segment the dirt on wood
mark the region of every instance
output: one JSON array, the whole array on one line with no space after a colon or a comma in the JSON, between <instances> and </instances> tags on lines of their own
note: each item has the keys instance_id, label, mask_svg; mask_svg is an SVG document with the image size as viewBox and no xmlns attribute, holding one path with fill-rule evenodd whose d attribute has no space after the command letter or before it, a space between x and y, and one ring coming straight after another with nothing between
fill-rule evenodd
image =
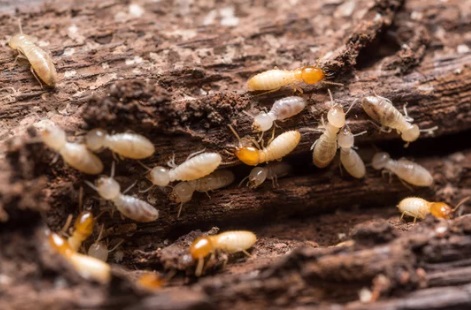
<instances>
[{"instance_id":1,"label":"dirt on wood","mask_svg":"<svg viewBox=\"0 0 471 310\"><path fill-rule=\"evenodd\" d=\"M7 2L0 10L0 41L2 48L0 82L0 309L57 309L84 308L134 309L304 308L339 309L463 309L471 307L471 227L469 203L456 212L454 220L439 220L429 216L423 221L403 220L395 205L404 197L416 196L453 205L471 193L471 2L457 0L441 1L398 0L248 1L27 1ZM247 93L245 83L251 75L276 67L291 70L306 65L320 65L329 74L325 83L303 87L301 95L309 102L306 111L278 125L276 135L289 129L316 128L329 108L329 88L336 101L346 106L353 105L346 119L353 133L368 131L355 139L355 145L367 164L378 150L388 151L393 158L407 157L426 167L434 177L433 187L409 189L395 177L389 179L368 165L365 179L357 180L340 171L338 159L325 169L314 168L310 148L321 133L306 130L297 149L284 160L292 166L292 172L273 186L269 180L255 190L239 184L252 169L234 160L233 147L238 142L226 125L233 125L241 136L252 135L252 118L242 112L256 113L271 106L274 100L294 93L290 87L267 93ZM158 221L138 224L110 211L110 206L84 183L95 179L68 167L55 153L39 142L34 123L47 118L66 130L70 141L83 142L83 134L97 126L112 132L132 131L148 137L155 145L157 154L140 162L118 159L115 176L123 189L138 181L129 193L149 202L161 211ZM201 149L220 152L225 166L236 174L235 184L209 194L196 193L177 218L178 205L168 198L172 188L149 188L145 166L163 165L174 156L177 164ZM45 231L61 231L70 213L75 217L82 209L100 215L92 237L81 248L84 252L98 237L103 224L103 240L114 250L107 261L112 265L112 280L106 285L82 279L67 262L49 246ZM406 148L396 132L379 132L356 102L371 93L388 97L400 111L405 103L409 114L420 128L439 127L431 134L423 132L420 139ZM218 253L207 260L204 277L195 277L195 264L187 248L197 236L247 228L257 234L258 240L248 255ZM5 44L18 30L18 18L25 33L38 37L38 45L51 52L60 78L56 89L42 89L24 61L15 62L16 53ZM150 272L157 274L165 285L139 286L137 279ZM99 154L108 176L115 157L108 149ZM81 188L84 192L82 204L79 200Z\"/></svg>"}]
</instances>

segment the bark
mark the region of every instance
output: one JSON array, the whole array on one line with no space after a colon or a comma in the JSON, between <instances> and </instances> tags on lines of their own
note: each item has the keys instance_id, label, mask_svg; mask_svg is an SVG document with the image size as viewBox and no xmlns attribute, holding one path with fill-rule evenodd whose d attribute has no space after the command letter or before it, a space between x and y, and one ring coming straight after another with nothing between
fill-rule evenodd
<instances>
[{"instance_id":1,"label":"bark","mask_svg":"<svg viewBox=\"0 0 471 310\"><path fill-rule=\"evenodd\" d=\"M52 291L29 284L33 276L44 285L63 275L68 285L56 293L57 306L119 306L181 309L255 305L268 307L317 305L323 307L407 309L438 308L448 309L469 306L469 228L465 216L449 222L445 234L436 233L441 224L431 219L416 227L399 221L394 206L401 198L412 195L452 203L471 193L471 153L469 135L471 127L471 79L469 41L470 4L459 0L424 4L418 0L340 1L262 2L177 2L167 1L139 3L139 8L115 0L97 3L57 1L31 8L18 3L24 33L36 36L52 54L60 76L56 90L41 89L25 63L14 64L15 51L1 56L0 93L1 140L21 136L2 145L6 161L1 163L0 213L2 242L9 251L0 256L11 267L18 258L34 272L19 272L12 288L5 293L4 307L35 301L46 307ZM226 126L232 124L242 136L252 134L250 117L241 112L269 109L275 99L294 93L290 87L267 93L246 93L244 84L251 75L275 67L291 70L307 64L320 64L329 75L327 82L301 88L309 104L306 112L278 125L276 135L289 129L316 128L328 110L329 88L335 99L346 107L373 93L389 98L399 110L407 103L408 112L420 128L439 127L432 135L426 134L406 149L396 133L380 133L357 103L349 112L348 123L354 133L368 130L354 141L366 163L379 148L391 153L393 158L410 157L431 171L435 181L431 188L409 190L394 177L390 181L369 167L365 180L356 180L339 172L337 162L322 170L313 167L309 149L320 133L304 132L300 145L285 160L293 166L293 172L275 188L268 182L256 190L234 185L207 195L197 193L184 207L181 218L176 219L177 206L168 199L171 188L138 193L150 185L143 177L145 170L133 160L118 161L116 177L123 189L138 179L138 186L130 192L153 203L161 212L159 221L139 225L108 212L99 218L109 242L123 238L124 267L177 272L166 290L150 294L133 286L132 272L116 270L114 282L107 288L82 281L64 264L52 265L46 262L56 256L43 247L45 225L59 231L68 214L78 214L78 192L84 180L94 180L65 166L61 159L52 165L53 152L29 140L36 132L29 127L41 118L50 118L67 131L72 140L81 141L85 131L99 126L112 132L133 131L151 138L158 153L142 163L149 166L162 165L175 154L177 163L203 148L223 154L225 166L233 170L240 182L250 171L230 155L236 140ZM253 228L261 237L250 260L239 255L241 273L235 267L221 276L222 255L208 265L208 272L216 274L192 284L193 262L184 261L189 243L199 234L215 225L225 229ZM2 39L18 31L9 5L0 19ZM85 185L84 207L97 214L107 206ZM373 299L367 304L356 302L360 288L371 290ZM339 232L356 241L353 246L327 247L338 242ZM113 158L109 150L100 154L109 171ZM282 244L297 250L277 261L273 258L284 254ZM39 294L19 302L17 295L39 290ZM93 298L86 301L73 299L73 294L84 296L92 291ZM17 239L25 243L26 255L14 246ZM13 280L15 268L0 271ZM295 226L292 236L283 232ZM233 6L235 19L227 16ZM302 222L308 216L313 225Z\"/></svg>"}]
</instances>

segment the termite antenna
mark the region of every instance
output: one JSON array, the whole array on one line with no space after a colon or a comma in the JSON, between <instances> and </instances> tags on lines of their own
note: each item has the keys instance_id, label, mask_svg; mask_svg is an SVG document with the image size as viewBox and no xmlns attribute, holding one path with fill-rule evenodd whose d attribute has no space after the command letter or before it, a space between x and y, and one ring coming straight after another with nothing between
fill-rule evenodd
<instances>
[{"instance_id":1,"label":"termite antenna","mask_svg":"<svg viewBox=\"0 0 471 310\"><path fill-rule=\"evenodd\" d=\"M83 208L83 186L80 186L79 193L79 211L82 212Z\"/></svg>"},{"instance_id":2,"label":"termite antenna","mask_svg":"<svg viewBox=\"0 0 471 310\"><path fill-rule=\"evenodd\" d=\"M346 116L357 102L359 99L360 98L358 98L354 100L352 104L350 104L350 105L346 112L345 113Z\"/></svg>"},{"instance_id":3,"label":"termite antenna","mask_svg":"<svg viewBox=\"0 0 471 310\"><path fill-rule=\"evenodd\" d=\"M469 197L466 197L460 200L456 206L453 210L453 212L454 212L465 203L469 200L471 199L471 196L467 196Z\"/></svg>"},{"instance_id":4,"label":"termite antenna","mask_svg":"<svg viewBox=\"0 0 471 310\"><path fill-rule=\"evenodd\" d=\"M115 161L112 161L111 171L110 178L114 178L115 170Z\"/></svg>"},{"instance_id":5,"label":"termite antenna","mask_svg":"<svg viewBox=\"0 0 471 310\"><path fill-rule=\"evenodd\" d=\"M137 180L134 182L127 188L122 192L123 195L130 190L136 185L138 181Z\"/></svg>"},{"instance_id":6,"label":"termite antenna","mask_svg":"<svg viewBox=\"0 0 471 310\"><path fill-rule=\"evenodd\" d=\"M232 132L239 142L240 143L241 143L241 139L237 132L236 131L232 126L233 125L227 125Z\"/></svg>"},{"instance_id":7,"label":"termite antenna","mask_svg":"<svg viewBox=\"0 0 471 310\"><path fill-rule=\"evenodd\" d=\"M365 130L359 133L353 134L354 137L362 135L367 133L367 130Z\"/></svg>"},{"instance_id":8,"label":"termite antenna","mask_svg":"<svg viewBox=\"0 0 471 310\"><path fill-rule=\"evenodd\" d=\"M23 34L22 26L21 22L21 18L18 18L18 23L20 34Z\"/></svg>"},{"instance_id":9,"label":"termite antenna","mask_svg":"<svg viewBox=\"0 0 471 310\"><path fill-rule=\"evenodd\" d=\"M249 177L250 176L246 176L246 177L242 179L240 183L239 182L238 187L241 187L245 180L246 181ZM247 185L248 187L248 184Z\"/></svg>"},{"instance_id":10,"label":"termite antenna","mask_svg":"<svg viewBox=\"0 0 471 310\"><path fill-rule=\"evenodd\" d=\"M73 216L71 215L73 214L69 214L64 225L61 230L60 230L58 234L62 236L65 235L66 232L69 228L71 224Z\"/></svg>"},{"instance_id":11,"label":"termite antenna","mask_svg":"<svg viewBox=\"0 0 471 310\"><path fill-rule=\"evenodd\" d=\"M439 129L438 128L438 126L434 126L434 127L423 129L419 129L420 132L425 132L431 135L433 135L435 130Z\"/></svg>"},{"instance_id":12,"label":"termite antenna","mask_svg":"<svg viewBox=\"0 0 471 310\"><path fill-rule=\"evenodd\" d=\"M83 182L88 185L88 186L96 191L98 191L97 187L92 183L90 181L86 180Z\"/></svg>"},{"instance_id":13,"label":"termite antenna","mask_svg":"<svg viewBox=\"0 0 471 310\"><path fill-rule=\"evenodd\" d=\"M244 110L241 112L248 116L249 116L252 120L255 116L248 112Z\"/></svg>"},{"instance_id":14,"label":"termite antenna","mask_svg":"<svg viewBox=\"0 0 471 310\"><path fill-rule=\"evenodd\" d=\"M328 89L329 96L333 107L334 103L335 105L332 93L330 89Z\"/></svg>"},{"instance_id":15,"label":"termite antenna","mask_svg":"<svg viewBox=\"0 0 471 310\"><path fill-rule=\"evenodd\" d=\"M121 239L113 248L108 251L108 252L112 252L118 248L123 242L124 244L124 239Z\"/></svg>"}]
</instances>

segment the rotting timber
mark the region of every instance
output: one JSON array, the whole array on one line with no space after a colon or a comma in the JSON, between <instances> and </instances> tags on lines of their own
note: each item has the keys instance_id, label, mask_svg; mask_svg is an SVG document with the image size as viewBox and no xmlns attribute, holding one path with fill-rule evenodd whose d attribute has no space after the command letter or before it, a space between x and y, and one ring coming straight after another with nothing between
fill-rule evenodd
<instances>
[{"instance_id":1,"label":"rotting timber","mask_svg":"<svg viewBox=\"0 0 471 310\"><path fill-rule=\"evenodd\" d=\"M274 1L272 6L236 4L241 19L239 27L226 28L213 25L197 27L209 9L198 2L183 15L169 2L143 4L145 13L139 20L118 13L128 11L127 5L115 2L73 4L55 1L32 12L19 9L25 31L48 42L60 76L56 91L41 90L26 66L13 65L14 53L4 55L0 62L7 69L0 72L2 137L22 132L40 117L48 117L77 137L95 126L118 132L129 130L148 136L156 146L157 155L144 163L148 165L162 164L175 153L177 162L201 148L223 152L223 147L235 141L226 125L231 124L243 135L251 133L251 120L240 112L251 106L269 107L275 99L293 92L288 88L275 93L247 94L243 85L250 75L276 66L291 69L314 62L331 52L324 66L343 87L323 84L306 88L303 95L308 101L308 111L282 124L276 132L302 127L315 127L327 109L327 87L334 91L334 98L345 105L373 92L391 99L399 109L407 102L409 112L421 129L438 125L434 137L421 138L405 149L396 133L380 134L357 105L352 108L348 119L352 132L369 131L355 140L367 163L376 147L389 151L395 158L407 155L433 172L434 188L411 192L393 177L391 184L369 168L365 180L359 181L341 175L335 163L323 171L311 167L309 147L319 134L306 133L295 153L285 159L295 167L292 175L279 180L279 187L273 190L268 182L255 191L235 185L206 196L197 194L176 220L178 206L170 204L165 194L157 190L150 193L162 215L156 223L134 225L108 213L101 218L108 238L124 238L122 265L131 270L179 270L167 287L156 293L145 292L131 285L135 273L115 268L113 281L108 288L82 280L48 249L43 231L47 225L59 231L69 213L78 214L78 189L86 177L62 164L49 165L54 155L39 144L23 144L25 138L9 141L6 159L1 165L0 214L5 223L1 224L1 309L25 307L33 302L46 308L52 299L56 307L128 305L137 308L207 308L227 306L298 306L315 305L328 309L340 304L347 308L429 309L431 304L438 309L462 308L470 305L469 248L470 240L469 215L442 224L430 218L416 225L400 221L395 205L403 197L413 195L453 202L471 193L471 154L469 136L471 125L471 53L465 49L470 16L460 14L471 10L465 0L452 2L390 1L359 1L351 15L345 15L346 7L333 1L301 2L291 8L283 1ZM260 238L249 259L234 257L224 272L215 267L207 276L195 282L190 269L179 265L177 257L186 251L193 238L217 224L221 229L253 229ZM124 187L143 175L143 167L131 161L120 161L116 171ZM7 15L1 15L2 37L16 33L17 23ZM378 299L366 305L358 302L358 291L367 287ZM90 189L86 189L84 206L97 210L100 206ZM332 248L342 233L355 244ZM59 275L68 281L59 289L49 289ZM235 163L239 180L247 175L250 169ZM112 159L110 152L100 154L109 171ZM217 10L230 4L220 2ZM19 92L9 92L5 87L12 87ZM74 23L79 32L68 29ZM125 28L119 18L127 19Z\"/></svg>"}]
</instances>

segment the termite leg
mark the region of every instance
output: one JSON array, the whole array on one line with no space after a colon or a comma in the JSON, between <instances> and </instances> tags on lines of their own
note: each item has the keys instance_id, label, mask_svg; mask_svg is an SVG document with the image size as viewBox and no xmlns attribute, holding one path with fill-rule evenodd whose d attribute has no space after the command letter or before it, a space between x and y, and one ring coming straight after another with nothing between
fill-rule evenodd
<instances>
[{"instance_id":1,"label":"termite leg","mask_svg":"<svg viewBox=\"0 0 471 310\"><path fill-rule=\"evenodd\" d=\"M200 277L202 273L204 265L204 258L199 258L197 264L197 266L195 271L195 275L198 277Z\"/></svg>"},{"instance_id":2,"label":"termite leg","mask_svg":"<svg viewBox=\"0 0 471 310\"><path fill-rule=\"evenodd\" d=\"M200 154L205 152L206 150L205 148L199 151L195 152L194 152L189 155L188 156L186 159L187 160L191 159L191 158L196 156Z\"/></svg>"},{"instance_id":3,"label":"termite leg","mask_svg":"<svg viewBox=\"0 0 471 310\"><path fill-rule=\"evenodd\" d=\"M44 89L42 81L39 79L34 70L32 66L30 66L30 70L33 75L40 85L42 90L43 89Z\"/></svg>"},{"instance_id":4,"label":"termite leg","mask_svg":"<svg viewBox=\"0 0 471 310\"><path fill-rule=\"evenodd\" d=\"M313 150L319 139L316 139L315 141L310 148L311 152Z\"/></svg>"},{"instance_id":5,"label":"termite leg","mask_svg":"<svg viewBox=\"0 0 471 310\"><path fill-rule=\"evenodd\" d=\"M183 208L183 203L184 202L180 203L179 209L177 215L177 220L180 216Z\"/></svg>"},{"instance_id":6,"label":"termite leg","mask_svg":"<svg viewBox=\"0 0 471 310\"><path fill-rule=\"evenodd\" d=\"M242 250L242 251L246 256L251 257L253 256L248 252L246 250Z\"/></svg>"},{"instance_id":7,"label":"termite leg","mask_svg":"<svg viewBox=\"0 0 471 310\"><path fill-rule=\"evenodd\" d=\"M65 235L67 231L70 227L72 220L72 216L73 218L72 214L69 214L64 225L60 231L59 230L59 235Z\"/></svg>"},{"instance_id":8,"label":"termite leg","mask_svg":"<svg viewBox=\"0 0 471 310\"><path fill-rule=\"evenodd\" d=\"M404 114L406 121L411 122L415 121L414 120L414 119L409 116L407 111L407 107L408 103L405 103L403 107Z\"/></svg>"},{"instance_id":9,"label":"termite leg","mask_svg":"<svg viewBox=\"0 0 471 310\"><path fill-rule=\"evenodd\" d=\"M127 188L122 192L123 195L133 188L137 183L137 180L134 182Z\"/></svg>"}]
</instances>

